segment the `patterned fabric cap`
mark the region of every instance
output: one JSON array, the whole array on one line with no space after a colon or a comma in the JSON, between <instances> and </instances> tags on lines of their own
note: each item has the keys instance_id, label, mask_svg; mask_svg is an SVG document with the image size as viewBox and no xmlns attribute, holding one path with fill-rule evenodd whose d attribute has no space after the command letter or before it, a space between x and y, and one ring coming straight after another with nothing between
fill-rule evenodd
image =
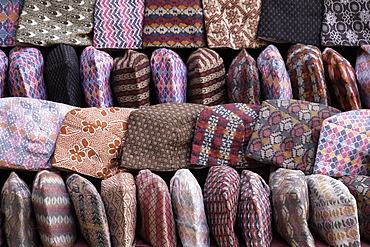
<instances>
[{"instance_id":1,"label":"patterned fabric cap","mask_svg":"<svg viewBox=\"0 0 370 247\"><path fill-rule=\"evenodd\" d=\"M1 17L0 26L0 47L7 47L14 46L16 45L15 40L18 23L19 16L23 6L24 0L15 0L9 1L1 1L0 4L0 14L2 18Z\"/></svg>"},{"instance_id":2,"label":"patterned fabric cap","mask_svg":"<svg viewBox=\"0 0 370 247\"><path fill-rule=\"evenodd\" d=\"M123 57L118 57L114 59L114 65L112 73L111 87L120 107L142 107L150 105L150 91L149 87L150 79L150 63L148 57L143 53L138 52L134 50L128 50Z\"/></svg>"},{"instance_id":3,"label":"patterned fabric cap","mask_svg":"<svg viewBox=\"0 0 370 247\"><path fill-rule=\"evenodd\" d=\"M32 196L32 203L35 215L38 230L43 246L48 247L65 247L74 245L77 238L76 220L74 208L63 179L59 173L45 170L38 172L33 183Z\"/></svg>"},{"instance_id":4,"label":"patterned fabric cap","mask_svg":"<svg viewBox=\"0 0 370 247\"><path fill-rule=\"evenodd\" d=\"M201 0L165 0L161 1L153 0L145 0L145 14L143 26L143 47L161 47L184 48L201 47L205 46L205 38L203 22L203 12Z\"/></svg>"},{"instance_id":5,"label":"patterned fabric cap","mask_svg":"<svg viewBox=\"0 0 370 247\"><path fill-rule=\"evenodd\" d=\"M246 157L245 151L251 135L261 107L258 105L249 105L241 103L235 103L233 104L227 104L210 107L205 108L198 116L192 144L192 151L190 159L191 164L203 166L229 165L237 168L262 166L262 164Z\"/></svg>"},{"instance_id":6,"label":"patterned fabric cap","mask_svg":"<svg viewBox=\"0 0 370 247\"><path fill-rule=\"evenodd\" d=\"M327 84L331 97L332 105L344 111L352 110L361 109L361 104L359 92L357 87L355 71L351 64L340 54L331 48L326 48L322 54L322 58L324 63L324 67Z\"/></svg>"},{"instance_id":7,"label":"patterned fabric cap","mask_svg":"<svg viewBox=\"0 0 370 247\"><path fill-rule=\"evenodd\" d=\"M318 142L317 152L313 172L316 174L321 174L336 177L351 175L370 175L370 169L368 165L370 161L368 153L370 146L370 109L361 109L344 112L333 116L324 120L322 126Z\"/></svg>"},{"instance_id":8,"label":"patterned fabric cap","mask_svg":"<svg viewBox=\"0 0 370 247\"><path fill-rule=\"evenodd\" d=\"M191 53L187 61L188 75L189 80L188 85L187 95L189 103L193 103L202 104L210 106L218 105L226 103L226 91L225 68L223 59L213 50L206 48L200 48Z\"/></svg>"},{"instance_id":9,"label":"patterned fabric cap","mask_svg":"<svg viewBox=\"0 0 370 247\"><path fill-rule=\"evenodd\" d=\"M326 105L330 105L330 96L326 85L324 68L320 49L314 46L298 44L292 46L288 51L286 67L289 74L293 92L293 97L296 99L319 103Z\"/></svg>"},{"instance_id":10,"label":"patterned fabric cap","mask_svg":"<svg viewBox=\"0 0 370 247\"><path fill-rule=\"evenodd\" d=\"M54 47L50 48L45 60L44 77L48 96L48 100L63 103L79 107L83 107L87 104L84 99L84 95L82 90L80 73L79 68L79 59L73 46L61 44Z\"/></svg>"},{"instance_id":11,"label":"patterned fabric cap","mask_svg":"<svg viewBox=\"0 0 370 247\"><path fill-rule=\"evenodd\" d=\"M309 190L310 216L309 224L311 229L317 233L321 238L331 246L361 246L360 241L360 237L358 215L356 200L345 185L340 181L325 175L310 175L306 177Z\"/></svg>"},{"instance_id":12,"label":"patterned fabric cap","mask_svg":"<svg viewBox=\"0 0 370 247\"><path fill-rule=\"evenodd\" d=\"M76 46L85 46L92 45L92 37L95 0L74 0L54 1L24 0L23 6L19 20L19 24L16 33L16 43L25 45L29 44L39 46L48 46L61 43Z\"/></svg>"},{"instance_id":13,"label":"patterned fabric cap","mask_svg":"<svg viewBox=\"0 0 370 247\"><path fill-rule=\"evenodd\" d=\"M280 168L271 175L269 184L271 189L272 199L272 205L274 221L275 226L279 234L288 242L290 246L315 246L314 240L308 225L309 211L309 197L308 188L305 176L303 172L298 170L293 170L282 168Z\"/></svg>"},{"instance_id":14,"label":"patterned fabric cap","mask_svg":"<svg viewBox=\"0 0 370 247\"><path fill-rule=\"evenodd\" d=\"M132 112L129 117L125 146L123 144L122 153L121 166L130 169L147 169L159 171L173 171L182 168L188 168L191 151L191 146L195 126L198 115L204 109L203 105L184 103L169 103L165 104L159 104L143 108Z\"/></svg>"},{"instance_id":15,"label":"patterned fabric cap","mask_svg":"<svg viewBox=\"0 0 370 247\"><path fill-rule=\"evenodd\" d=\"M132 174L123 172L101 181L101 196L105 206L109 225L109 229L111 237L112 246L131 247L133 246L135 239L136 217L137 211L136 187L134 178Z\"/></svg>"},{"instance_id":16,"label":"patterned fabric cap","mask_svg":"<svg viewBox=\"0 0 370 247\"><path fill-rule=\"evenodd\" d=\"M204 202L210 230L219 247L239 246L239 242L235 230L235 226L237 214L238 200L240 188L240 176L234 168L226 166L212 166L209 170L204 186Z\"/></svg>"},{"instance_id":17,"label":"patterned fabric cap","mask_svg":"<svg viewBox=\"0 0 370 247\"><path fill-rule=\"evenodd\" d=\"M105 209L102 199L99 193L91 182L85 178L77 174L72 174L67 178L66 183L67 188L75 209L79 225L79 229L90 246L111 246L109 227Z\"/></svg>"},{"instance_id":18,"label":"patterned fabric cap","mask_svg":"<svg viewBox=\"0 0 370 247\"><path fill-rule=\"evenodd\" d=\"M261 84L262 96L264 100L269 99L292 99L293 97L292 89L290 79L288 73L286 69L285 63L278 49L274 45L270 45L263 50L257 59L257 65L259 70L261 74Z\"/></svg>"},{"instance_id":19,"label":"patterned fabric cap","mask_svg":"<svg viewBox=\"0 0 370 247\"><path fill-rule=\"evenodd\" d=\"M1 50L0 51L0 98L6 97L8 94L7 90L8 88L7 81L7 77L9 64L9 60L6 54ZM0 37L0 41L1 43L1 39ZM1 2L0 5L1 7Z\"/></svg>"},{"instance_id":20,"label":"patterned fabric cap","mask_svg":"<svg viewBox=\"0 0 370 247\"><path fill-rule=\"evenodd\" d=\"M247 247L258 246L269 246L272 241L272 211L270 201L270 188L263 179L258 174L248 170L243 170L241 175L240 184L240 194L238 204L238 211L237 215L239 226L242 232Z\"/></svg>"},{"instance_id":21,"label":"patterned fabric cap","mask_svg":"<svg viewBox=\"0 0 370 247\"><path fill-rule=\"evenodd\" d=\"M0 167L14 169L38 170L51 168L51 157L54 151L57 137L64 118L68 111L72 110L74 107L67 105L50 101L19 97L0 98Z\"/></svg>"},{"instance_id":22,"label":"patterned fabric cap","mask_svg":"<svg viewBox=\"0 0 370 247\"><path fill-rule=\"evenodd\" d=\"M205 212L202 190L198 182L192 173L187 169L180 169L175 173L170 182L170 190L178 233L183 247L190 247L194 246L201 247L209 247L210 245L209 229Z\"/></svg>"},{"instance_id":23,"label":"patterned fabric cap","mask_svg":"<svg viewBox=\"0 0 370 247\"><path fill-rule=\"evenodd\" d=\"M367 108L368 110L370 107L370 45L365 45L361 46L357 55L355 68L358 90L359 91L362 105L363 108Z\"/></svg>"},{"instance_id":24,"label":"patterned fabric cap","mask_svg":"<svg viewBox=\"0 0 370 247\"><path fill-rule=\"evenodd\" d=\"M9 51L9 61L8 80L8 84L10 96L17 97L26 97L40 99L47 99L46 88L44 82L44 60L41 52L37 48L27 47L16 47Z\"/></svg>"},{"instance_id":25,"label":"patterned fabric cap","mask_svg":"<svg viewBox=\"0 0 370 247\"><path fill-rule=\"evenodd\" d=\"M39 243L39 238L36 229L35 221L32 207L31 194L30 188L28 186L15 172L12 172L3 186L1 193L1 210L4 216L4 230L8 246L25 246L36 247Z\"/></svg>"},{"instance_id":26,"label":"patterned fabric cap","mask_svg":"<svg viewBox=\"0 0 370 247\"><path fill-rule=\"evenodd\" d=\"M259 74L256 62L252 56L243 48L239 53L233 60L228 70L226 77L227 88L228 94L228 98L230 103L260 104L261 98L260 100L261 92Z\"/></svg>"},{"instance_id":27,"label":"patterned fabric cap","mask_svg":"<svg viewBox=\"0 0 370 247\"><path fill-rule=\"evenodd\" d=\"M205 25L206 26L207 40L208 47L213 48L221 48L228 47L236 50L246 48L258 48L267 44L265 42L257 38L257 28L259 23L262 4L262 0L251 1L245 0L218 1L208 0L203 0Z\"/></svg>"},{"instance_id":28,"label":"patterned fabric cap","mask_svg":"<svg viewBox=\"0 0 370 247\"><path fill-rule=\"evenodd\" d=\"M125 137L127 128L127 123L130 113L135 109L108 107L91 107L89 108L80 108L69 111L66 115L60 130L52 162L53 167L61 168L74 171L97 178L105 179L120 171L118 167L121 154L121 148L125 141Z\"/></svg>"},{"instance_id":29,"label":"patterned fabric cap","mask_svg":"<svg viewBox=\"0 0 370 247\"><path fill-rule=\"evenodd\" d=\"M340 112L340 111L332 107L306 101L292 100L267 100L262 103L262 107L259 113L259 119L256 123L246 150L248 157L255 159L261 162L279 167L302 170L305 174L311 174L312 172L315 159L317 145L323 120L331 116Z\"/></svg>"},{"instance_id":30,"label":"patterned fabric cap","mask_svg":"<svg viewBox=\"0 0 370 247\"><path fill-rule=\"evenodd\" d=\"M136 183L138 200L141 216L142 225L141 232L142 237L149 243L154 246L172 247L177 246L176 231L176 227L172 208L171 197L168 187L164 180L159 176L146 169L138 172L136 178Z\"/></svg>"}]
</instances>

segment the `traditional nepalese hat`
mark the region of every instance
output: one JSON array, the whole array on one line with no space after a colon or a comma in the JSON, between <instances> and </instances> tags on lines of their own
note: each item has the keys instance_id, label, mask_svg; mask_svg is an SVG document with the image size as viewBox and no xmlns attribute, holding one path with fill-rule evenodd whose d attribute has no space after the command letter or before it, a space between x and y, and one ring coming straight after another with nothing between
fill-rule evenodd
<instances>
[{"instance_id":1,"label":"traditional nepalese hat","mask_svg":"<svg viewBox=\"0 0 370 247\"><path fill-rule=\"evenodd\" d=\"M7 47L14 46L16 45L15 40L18 23L19 16L23 6L24 0L14 0L10 1L2 1L0 4L0 9L1 9L0 13L2 17L1 19L0 38L0 47Z\"/></svg>"},{"instance_id":2,"label":"traditional nepalese hat","mask_svg":"<svg viewBox=\"0 0 370 247\"><path fill-rule=\"evenodd\" d=\"M8 82L7 77L8 79L8 74L9 60L6 54L1 50L0 51L0 98L2 98L8 95L8 91L7 82Z\"/></svg>"},{"instance_id":3,"label":"traditional nepalese hat","mask_svg":"<svg viewBox=\"0 0 370 247\"><path fill-rule=\"evenodd\" d=\"M360 95L362 107L365 108L369 109L370 107L370 45L364 45L360 47L360 48L357 55L355 69L357 84Z\"/></svg>"}]
</instances>

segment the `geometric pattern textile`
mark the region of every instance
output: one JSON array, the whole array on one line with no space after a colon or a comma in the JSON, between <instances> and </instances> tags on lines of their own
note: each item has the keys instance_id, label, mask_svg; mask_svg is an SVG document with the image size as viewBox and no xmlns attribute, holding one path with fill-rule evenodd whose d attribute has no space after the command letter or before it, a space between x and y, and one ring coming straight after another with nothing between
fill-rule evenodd
<instances>
[{"instance_id":1,"label":"geometric pattern textile","mask_svg":"<svg viewBox=\"0 0 370 247\"><path fill-rule=\"evenodd\" d=\"M314 166L313 173L326 175L334 177L338 177L352 175L370 175L370 169L369 165L370 161L370 109L361 109L344 112L333 116L324 120L322 126L317 149L316 160Z\"/></svg>"},{"instance_id":2,"label":"geometric pattern textile","mask_svg":"<svg viewBox=\"0 0 370 247\"><path fill-rule=\"evenodd\" d=\"M0 1L0 17L1 15L0 22L0 47L9 47L14 46L16 45L15 40L17 27L18 25L18 21L21 10L23 6L24 0L2 0L4 1Z\"/></svg>"},{"instance_id":3,"label":"geometric pattern textile","mask_svg":"<svg viewBox=\"0 0 370 247\"><path fill-rule=\"evenodd\" d=\"M8 82L7 78L8 74L9 60L6 54L1 50L0 51L0 98L7 96L7 82ZM0 5L1 7L1 2ZM0 39L1 41L1 37Z\"/></svg>"},{"instance_id":4,"label":"geometric pattern textile","mask_svg":"<svg viewBox=\"0 0 370 247\"><path fill-rule=\"evenodd\" d=\"M357 84L360 95L362 106L364 108L369 109L370 107L370 45L362 45L357 53L355 69Z\"/></svg>"}]
</instances>

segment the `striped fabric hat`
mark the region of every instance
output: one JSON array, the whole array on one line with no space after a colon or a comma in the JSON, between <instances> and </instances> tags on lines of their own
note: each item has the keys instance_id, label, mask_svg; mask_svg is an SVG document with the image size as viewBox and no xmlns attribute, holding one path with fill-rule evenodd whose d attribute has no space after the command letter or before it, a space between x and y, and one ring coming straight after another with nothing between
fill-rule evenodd
<instances>
[{"instance_id":1,"label":"striped fabric hat","mask_svg":"<svg viewBox=\"0 0 370 247\"><path fill-rule=\"evenodd\" d=\"M20 13L23 7L24 0L13 0L11 1L1 1L0 4L0 9L1 9L0 13L2 17L0 23L0 47L6 47L15 46L16 44L15 40L17 27L18 27L18 22Z\"/></svg>"},{"instance_id":2,"label":"striped fabric hat","mask_svg":"<svg viewBox=\"0 0 370 247\"><path fill-rule=\"evenodd\" d=\"M370 45L364 45L360 47L360 48L357 55L356 60L355 70L357 82L358 90L360 94L361 102L363 108L365 108L369 109L370 107Z\"/></svg>"},{"instance_id":3,"label":"striped fabric hat","mask_svg":"<svg viewBox=\"0 0 370 247\"><path fill-rule=\"evenodd\" d=\"M8 74L9 60L6 54L1 50L0 51L0 98L6 97L8 94L8 86L7 84L8 82L7 77L8 79Z\"/></svg>"}]
</instances>

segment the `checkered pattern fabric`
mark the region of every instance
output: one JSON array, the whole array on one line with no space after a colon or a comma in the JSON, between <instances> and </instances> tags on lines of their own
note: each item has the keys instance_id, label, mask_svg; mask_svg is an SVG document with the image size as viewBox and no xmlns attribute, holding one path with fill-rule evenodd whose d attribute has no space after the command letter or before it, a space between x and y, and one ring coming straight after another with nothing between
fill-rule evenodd
<instances>
[{"instance_id":1,"label":"checkered pattern fabric","mask_svg":"<svg viewBox=\"0 0 370 247\"><path fill-rule=\"evenodd\" d=\"M0 13L2 17L0 23L0 34L0 47L6 47L15 46L16 44L15 40L19 17L21 11L24 3L24 0L14 0L10 1L1 1L0 4Z\"/></svg>"},{"instance_id":2,"label":"checkered pattern fabric","mask_svg":"<svg viewBox=\"0 0 370 247\"><path fill-rule=\"evenodd\" d=\"M8 89L7 85L8 79L7 81L8 74L9 60L6 54L1 50L0 51L0 98L2 98L8 95Z\"/></svg>"},{"instance_id":3,"label":"checkered pattern fabric","mask_svg":"<svg viewBox=\"0 0 370 247\"><path fill-rule=\"evenodd\" d=\"M360 47L360 48L356 58L355 72L356 74L357 84L361 100L361 104L363 108L365 108L369 109L370 107L370 53L370 45L364 45Z\"/></svg>"}]
</instances>

